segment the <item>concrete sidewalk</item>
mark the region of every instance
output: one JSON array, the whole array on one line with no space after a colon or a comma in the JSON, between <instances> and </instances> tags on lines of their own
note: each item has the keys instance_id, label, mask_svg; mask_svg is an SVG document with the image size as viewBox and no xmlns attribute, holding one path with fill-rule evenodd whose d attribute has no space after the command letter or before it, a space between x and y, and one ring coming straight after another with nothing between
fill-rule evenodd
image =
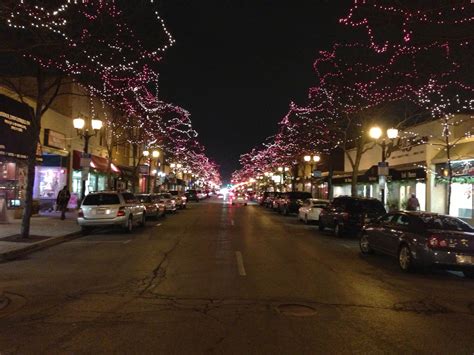
<instances>
[{"instance_id":1,"label":"concrete sidewalk","mask_svg":"<svg viewBox=\"0 0 474 355\"><path fill-rule=\"evenodd\" d=\"M57 244L74 237L80 235L80 229L76 221L77 215L77 211L67 212L67 218L64 220L60 220L60 212L42 213L38 216L31 217L31 222L30 235L42 238L34 238L30 241L16 241L12 237L20 233L21 219L15 220L7 224L0 224L0 261L11 260L37 250Z\"/></svg>"}]
</instances>

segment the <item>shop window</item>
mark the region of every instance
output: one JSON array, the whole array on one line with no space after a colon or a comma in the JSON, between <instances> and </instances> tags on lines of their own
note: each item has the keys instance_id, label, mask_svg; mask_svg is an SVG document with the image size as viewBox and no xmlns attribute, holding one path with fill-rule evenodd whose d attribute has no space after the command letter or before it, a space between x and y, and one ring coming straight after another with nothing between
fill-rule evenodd
<instances>
[{"instance_id":1,"label":"shop window","mask_svg":"<svg viewBox=\"0 0 474 355\"><path fill-rule=\"evenodd\" d=\"M473 216L473 202L472 198L473 186L472 184L464 183L466 184L458 183L452 183L451 188L451 199L450 210L449 214L453 216L462 218L471 219Z\"/></svg>"},{"instance_id":2,"label":"shop window","mask_svg":"<svg viewBox=\"0 0 474 355\"><path fill-rule=\"evenodd\" d=\"M34 197L41 199L55 199L60 191L67 183L67 173L65 169L60 167L49 167L37 166L35 169L35 180Z\"/></svg>"}]
</instances>

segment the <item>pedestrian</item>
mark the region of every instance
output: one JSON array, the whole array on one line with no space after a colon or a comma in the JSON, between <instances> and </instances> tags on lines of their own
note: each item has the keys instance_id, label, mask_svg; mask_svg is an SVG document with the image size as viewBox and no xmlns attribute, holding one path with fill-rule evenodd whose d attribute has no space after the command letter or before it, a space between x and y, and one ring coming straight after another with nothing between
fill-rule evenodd
<instances>
[{"instance_id":1,"label":"pedestrian","mask_svg":"<svg viewBox=\"0 0 474 355\"><path fill-rule=\"evenodd\" d=\"M411 197L408 199L407 204L407 210L411 211L415 211L419 210L420 207L419 200L417 199L415 194L411 194Z\"/></svg>"},{"instance_id":2,"label":"pedestrian","mask_svg":"<svg viewBox=\"0 0 474 355\"><path fill-rule=\"evenodd\" d=\"M65 220L65 214L67 210L68 203L70 199L71 196L67 185L66 184L63 188L58 194L56 202L56 209L57 211L61 211L61 220Z\"/></svg>"}]
</instances>

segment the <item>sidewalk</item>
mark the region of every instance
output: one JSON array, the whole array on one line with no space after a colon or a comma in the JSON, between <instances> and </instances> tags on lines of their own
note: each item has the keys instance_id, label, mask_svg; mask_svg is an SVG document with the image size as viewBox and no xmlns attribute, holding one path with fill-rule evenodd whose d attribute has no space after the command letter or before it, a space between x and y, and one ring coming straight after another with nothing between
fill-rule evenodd
<instances>
[{"instance_id":1,"label":"sidewalk","mask_svg":"<svg viewBox=\"0 0 474 355\"><path fill-rule=\"evenodd\" d=\"M60 220L60 212L41 213L41 215L32 217L31 219L30 236L32 237L27 240L22 240L19 236L21 223L21 219L14 220L7 224L0 224L0 261L11 260L18 257L37 250L60 243L71 238L79 235L80 229L76 221L77 211L68 212L65 220Z\"/></svg>"}]
</instances>

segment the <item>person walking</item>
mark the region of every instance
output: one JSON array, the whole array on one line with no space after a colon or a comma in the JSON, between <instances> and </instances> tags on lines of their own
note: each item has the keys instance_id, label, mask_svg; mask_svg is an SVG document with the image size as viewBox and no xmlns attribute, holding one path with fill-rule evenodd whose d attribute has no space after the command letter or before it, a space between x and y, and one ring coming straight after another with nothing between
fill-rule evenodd
<instances>
[{"instance_id":1,"label":"person walking","mask_svg":"<svg viewBox=\"0 0 474 355\"><path fill-rule=\"evenodd\" d=\"M57 207L56 207L58 211L61 211L61 220L65 220L65 214L67 210L68 203L70 199L71 196L67 185L66 184L63 188L58 194L56 202Z\"/></svg>"},{"instance_id":2,"label":"person walking","mask_svg":"<svg viewBox=\"0 0 474 355\"><path fill-rule=\"evenodd\" d=\"M411 211L415 211L419 210L420 207L419 200L417 199L415 194L411 194L411 197L408 199L407 204L407 210Z\"/></svg>"}]
</instances>

